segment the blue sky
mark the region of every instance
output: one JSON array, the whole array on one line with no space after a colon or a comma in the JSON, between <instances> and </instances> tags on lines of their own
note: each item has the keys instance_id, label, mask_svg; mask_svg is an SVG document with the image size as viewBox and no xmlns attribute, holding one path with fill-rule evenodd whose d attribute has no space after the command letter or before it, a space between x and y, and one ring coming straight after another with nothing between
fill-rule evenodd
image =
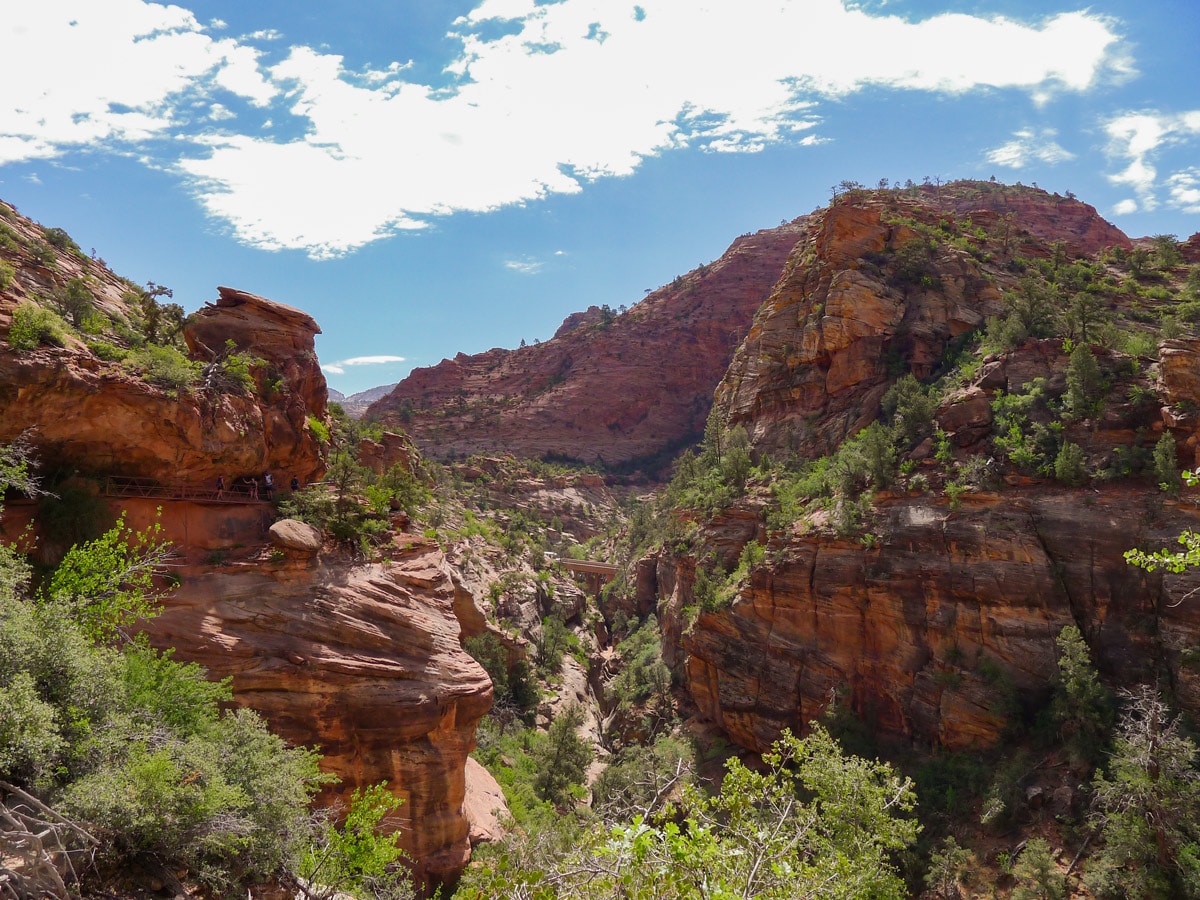
<instances>
[{"instance_id":1,"label":"blue sky","mask_svg":"<svg viewBox=\"0 0 1200 900\"><path fill-rule=\"evenodd\" d=\"M0 28L9 73L0 92L0 196L43 224L62 227L127 278L167 284L189 311L214 298L221 283L307 309L325 330L317 346L331 385L348 393L391 381L449 355L549 338L565 315L593 304L633 304L648 290L721 253L733 237L821 207L837 182L997 176L1079 196L1132 236L1200 231L1200 5L1191 0L1098 0L1094 3L870 0L362 0L356 3L201 0L174 6L135 0L9 0Z\"/></svg>"}]
</instances>

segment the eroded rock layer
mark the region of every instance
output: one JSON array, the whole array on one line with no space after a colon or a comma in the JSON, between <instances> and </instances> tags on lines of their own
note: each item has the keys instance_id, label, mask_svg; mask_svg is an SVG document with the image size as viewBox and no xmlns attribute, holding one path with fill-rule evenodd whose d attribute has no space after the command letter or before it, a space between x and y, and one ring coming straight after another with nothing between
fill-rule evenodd
<instances>
[{"instance_id":1,"label":"eroded rock layer","mask_svg":"<svg viewBox=\"0 0 1200 900\"><path fill-rule=\"evenodd\" d=\"M274 731L293 743L320 746L324 768L338 775L340 783L323 791L323 801L347 800L353 789L387 781L392 791L405 801L398 814L403 844L422 874L437 879L458 874L469 859L469 823L464 811L466 758L474 743L476 724L491 706L492 690L489 676L461 648L450 572L437 546L419 540L395 546L390 562L366 565L330 561L245 563L208 570L185 570L182 586L171 594L164 613L146 625L155 645L176 648L178 659L203 663L214 677L231 676L236 702L262 712Z\"/></svg>"},{"instance_id":2,"label":"eroded rock layer","mask_svg":"<svg viewBox=\"0 0 1200 900\"><path fill-rule=\"evenodd\" d=\"M425 452L435 455L506 450L518 456L541 457L548 454L613 465L673 451L700 434L711 404L712 393L755 313L778 278L785 259L804 229L803 219L792 223L739 238L720 259L654 292L622 315L596 308L570 316L551 341L510 351L497 349L471 356L462 354L429 368L416 369L366 413L405 429Z\"/></svg>"},{"instance_id":3,"label":"eroded rock layer","mask_svg":"<svg viewBox=\"0 0 1200 900\"><path fill-rule=\"evenodd\" d=\"M756 571L729 609L701 613L681 639L681 665L699 710L745 747L765 750L785 726L800 730L837 700L882 732L953 748L991 746L1021 705L1047 698L1056 668L1055 638L1065 625L1077 624L1094 650L1102 670L1127 682L1166 677L1187 709L1200 711L1200 682L1185 661L1187 650L1200 639L1200 606L1176 602L1200 581L1196 576L1148 575L1124 562L1123 552L1133 546L1160 546L1200 519L1190 504L1167 504L1136 490L1081 491L1052 489L973 495L956 510L941 498L899 497L881 502L876 514L877 544L795 533L769 546L770 562ZM666 608L666 632L680 634L682 611L691 604L695 567L689 559L659 559L653 588ZM744 542L754 536L753 529L734 529L726 537Z\"/></svg>"}]
</instances>

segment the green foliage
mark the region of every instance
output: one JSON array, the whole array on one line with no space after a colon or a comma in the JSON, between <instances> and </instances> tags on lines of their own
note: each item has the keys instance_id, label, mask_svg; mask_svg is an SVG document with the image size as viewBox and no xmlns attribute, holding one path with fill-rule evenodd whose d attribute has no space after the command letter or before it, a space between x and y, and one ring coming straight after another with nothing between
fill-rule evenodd
<instances>
[{"instance_id":1,"label":"green foliage","mask_svg":"<svg viewBox=\"0 0 1200 900\"><path fill-rule=\"evenodd\" d=\"M1105 843L1089 868L1087 883L1099 897L1150 898L1178 896L1192 898L1200 896L1200 774L1195 767L1197 747L1191 739L1183 735L1178 718L1172 716L1155 690L1145 687L1125 695L1127 706L1122 715L1107 769L1097 774L1093 786L1093 820Z\"/></svg>"},{"instance_id":2,"label":"green foliage","mask_svg":"<svg viewBox=\"0 0 1200 900\"><path fill-rule=\"evenodd\" d=\"M637 814L647 817L658 811L677 794L681 786L690 782L695 762L693 749L676 737L663 735L650 745L633 744L625 747L612 757L593 785L593 806L608 821L627 821Z\"/></svg>"},{"instance_id":3,"label":"green foliage","mask_svg":"<svg viewBox=\"0 0 1200 900\"><path fill-rule=\"evenodd\" d=\"M1071 486L1079 486L1085 483L1088 479L1085 454L1080 446L1065 440L1054 460L1054 477L1058 482Z\"/></svg>"},{"instance_id":4,"label":"green foliage","mask_svg":"<svg viewBox=\"0 0 1200 900\"><path fill-rule=\"evenodd\" d=\"M1089 347L1085 344L1080 344L1071 352L1066 374L1067 389L1066 400L1066 407L1073 419L1083 419L1095 417L1100 412L1106 387L1097 362Z\"/></svg>"},{"instance_id":5,"label":"green foliage","mask_svg":"<svg viewBox=\"0 0 1200 900\"><path fill-rule=\"evenodd\" d=\"M617 646L622 668L606 687L606 693L621 707L646 706L649 712L660 716L669 714L672 708L671 691L672 678L669 670L662 659L660 634L657 619L652 615Z\"/></svg>"},{"instance_id":6,"label":"green foliage","mask_svg":"<svg viewBox=\"0 0 1200 900\"><path fill-rule=\"evenodd\" d=\"M1015 349L1031 338L1046 338L1054 335L1059 308L1063 306L1061 289L1056 285L1045 281L1033 275L1027 275L1021 278L1017 291L1006 292L1004 296L1007 311L1004 317L989 319L985 344L991 350Z\"/></svg>"},{"instance_id":7,"label":"green foliage","mask_svg":"<svg viewBox=\"0 0 1200 900\"><path fill-rule=\"evenodd\" d=\"M957 842L952 836L948 836L942 842L939 849L934 851L931 855L929 867L924 880L930 893L941 900L959 900L962 886L969 884L978 865L975 855L968 849L959 846Z\"/></svg>"},{"instance_id":8,"label":"green foliage","mask_svg":"<svg viewBox=\"0 0 1200 900\"><path fill-rule=\"evenodd\" d=\"M896 777L888 765L846 756L820 726L802 741L787 733L764 758L766 769L758 773L731 759L719 794L710 798L693 789L685 789L678 809L661 817L637 816L609 827L575 832L566 854L551 856L540 852L543 838L513 839L505 855L471 868L455 896L463 900L508 896L575 898L710 898L757 897L778 900L819 896L823 898L900 898L907 894L889 856L914 842L921 826L904 816L915 806L910 781Z\"/></svg>"},{"instance_id":9,"label":"green foliage","mask_svg":"<svg viewBox=\"0 0 1200 900\"><path fill-rule=\"evenodd\" d=\"M903 446L910 449L932 433L935 414L940 398L935 390L921 384L912 374L907 374L896 382L883 397L881 404L882 409L895 430Z\"/></svg>"},{"instance_id":10,"label":"green foliage","mask_svg":"<svg viewBox=\"0 0 1200 900\"><path fill-rule=\"evenodd\" d=\"M241 895L247 883L257 883L293 868L309 835L308 801L322 781L314 752L287 748L252 712L221 713L220 705L231 699L227 683L209 683L199 666L181 664L135 640L113 640L138 617L152 612L155 604L148 592L165 556L156 532L133 536L121 523L96 541L71 549L39 599L28 594L28 570L7 547L0 551L0 778L32 792L102 841L101 856L118 868L143 859L171 869L183 868L224 897ZM0 452L0 481L7 471L21 480L26 461Z\"/></svg>"},{"instance_id":11,"label":"green foliage","mask_svg":"<svg viewBox=\"0 0 1200 900\"><path fill-rule=\"evenodd\" d=\"M93 541L72 547L54 572L49 582L48 595L54 602L65 606L87 635L95 642L107 643L122 635L139 619L152 617L158 611L158 595L154 580L172 553L161 537L161 526L157 523L146 531L137 532L125 525L123 515L115 526Z\"/></svg>"},{"instance_id":12,"label":"green foliage","mask_svg":"<svg viewBox=\"0 0 1200 900\"><path fill-rule=\"evenodd\" d=\"M30 302L22 302L13 312L8 338L10 346L16 350L31 350L42 344L53 346L66 346L67 325L60 317L50 310Z\"/></svg>"},{"instance_id":13,"label":"green foliage","mask_svg":"<svg viewBox=\"0 0 1200 900\"><path fill-rule=\"evenodd\" d=\"M1027 842L1025 847L1013 868L1013 874L1018 883L1012 894L1012 900L1063 900L1066 896L1066 880L1064 875L1058 871L1049 845L1043 838L1032 838Z\"/></svg>"},{"instance_id":14,"label":"green foliage","mask_svg":"<svg viewBox=\"0 0 1200 900\"><path fill-rule=\"evenodd\" d=\"M526 716L535 708L539 698L538 687L525 659L521 658L510 665L508 650L497 635L489 630L467 639L464 643L464 649L485 669L492 681L494 693L494 708L513 708L519 715Z\"/></svg>"},{"instance_id":15,"label":"green foliage","mask_svg":"<svg viewBox=\"0 0 1200 900\"><path fill-rule=\"evenodd\" d=\"M391 817L404 802L388 791L386 783L354 789L344 824L337 828L328 820L314 842L305 853L298 873L308 884L307 896L313 900L330 900L346 892L379 900L405 900L414 896L406 871L398 865L404 854L397 842L399 834Z\"/></svg>"},{"instance_id":16,"label":"green foliage","mask_svg":"<svg viewBox=\"0 0 1200 900\"><path fill-rule=\"evenodd\" d=\"M183 391L187 391L199 383L202 367L200 363L191 360L174 346L149 344L131 351L124 362L125 366L148 382L173 393Z\"/></svg>"},{"instance_id":17,"label":"green foliage","mask_svg":"<svg viewBox=\"0 0 1200 900\"><path fill-rule=\"evenodd\" d=\"M63 288L53 291L52 298L54 303L75 328L80 328L83 324L85 319L95 311L95 298L87 284L83 279L76 277L68 280Z\"/></svg>"},{"instance_id":18,"label":"green foliage","mask_svg":"<svg viewBox=\"0 0 1200 900\"><path fill-rule=\"evenodd\" d=\"M992 401L994 444L1016 468L1027 473L1048 476L1053 474L1055 461L1062 442L1062 425L1054 420L1055 405L1047 393L1044 379L1039 378L1023 386L1022 392L1007 394L998 392Z\"/></svg>"},{"instance_id":19,"label":"green foliage","mask_svg":"<svg viewBox=\"0 0 1200 900\"><path fill-rule=\"evenodd\" d=\"M582 788L587 768L593 758L593 749L590 743L578 736L577 730L583 722L583 709L573 704L558 715L544 734L539 734L535 739L531 754L537 764L537 773L533 781L533 788L540 799L560 808L573 803L575 792Z\"/></svg>"},{"instance_id":20,"label":"green foliage","mask_svg":"<svg viewBox=\"0 0 1200 900\"><path fill-rule=\"evenodd\" d=\"M313 415L309 414L306 421L308 429L322 444L329 444L331 441L331 433L327 424Z\"/></svg>"},{"instance_id":21,"label":"green foliage","mask_svg":"<svg viewBox=\"0 0 1200 900\"><path fill-rule=\"evenodd\" d=\"M78 256L82 256L82 252L79 246L64 229L56 227L52 227L44 230L44 237L46 242L51 246Z\"/></svg>"},{"instance_id":22,"label":"green foliage","mask_svg":"<svg viewBox=\"0 0 1200 900\"><path fill-rule=\"evenodd\" d=\"M1124 557L1127 562L1152 573L1161 567L1172 573L1179 574L1192 567L1200 566L1200 533L1185 531L1179 535L1178 542L1184 549L1180 551L1163 550L1150 552L1134 549L1125 552ZM1196 486L1200 481L1200 470L1183 472L1182 477L1189 486Z\"/></svg>"},{"instance_id":23,"label":"green foliage","mask_svg":"<svg viewBox=\"0 0 1200 900\"><path fill-rule=\"evenodd\" d=\"M1155 480L1161 490L1173 497L1179 496L1181 486L1181 474L1178 466L1177 447L1173 435L1165 430L1155 446L1153 455Z\"/></svg>"},{"instance_id":24,"label":"green foliage","mask_svg":"<svg viewBox=\"0 0 1200 900\"><path fill-rule=\"evenodd\" d=\"M16 272L14 267L6 261L0 260L0 290L4 290L11 286L15 278Z\"/></svg>"},{"instance_id":25,"label":"green foliage","mask_svg":"<svg viewBox=\"0 0 1200 900\"><path fill-rule=\"evenodd\" d=\"M1054 683L1054 693L1051 706L1051 715L1060 737L1076 765L1090 767L1096 763L1106 743L1113 721L1112 699L1110 693L1101 683L1092 662L1089 650L1078 627L1071 625L1063 628L1057 639L1058 657L1058 673Z\"/></svg>"},{"instance_id":26,"label":"green foliage","mask_svg":"<svg viewBox=\"0 0 1200 900\"><path fill-rule=\"evenodd\" d=\"M563 620L555 615L543 618L540 634L536 636L534 642L537 652L537 670L544 679L560 676L565 653L571 648L572 635Z\"/></svg>"}]
</instances>

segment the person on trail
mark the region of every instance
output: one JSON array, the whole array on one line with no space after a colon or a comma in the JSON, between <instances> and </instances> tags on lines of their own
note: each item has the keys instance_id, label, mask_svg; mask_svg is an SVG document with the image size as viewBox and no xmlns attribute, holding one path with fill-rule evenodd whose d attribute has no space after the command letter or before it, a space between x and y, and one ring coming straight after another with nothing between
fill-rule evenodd
<instances>
[{"instance_id":1,"label":"person on trail","mask_svg":"<svg viewBox=\"0 0 1200 900\"><path fill-rule=\"evenodd\" d=\"M274 484L273 477L269 471L266 471L263 476L263 483L265 494L265 498L269 501L273 499L273 494Z\"/></svg>"},{"instance_id":2,"label":"person on trail","mask_svg":"<svg viewBox=\"0 0 1200 900\"><path fill-rule=\"evenodd\" d=\"M300 488L300 481L297 475L293 475L291 479L290 486L291 492L296 493Z\"/></svg>"},{"instance_id":3,"label":"person on trail","mask_svg":"<svg viewBox=\"0 0 1200 900\"><path fill-rule=\"evenodd\" d=\"M257 478L252 477L249 479L250 485L250 496L252 500L259 500L259 484Z\"/></svg>"},{"instance_id":4,"label":"person on trail","mask_svg":"<svg viewBox=\"0 0 1200 900\"><path fill-rule=\"evenodd\" d=\"M223 475L217 477L216 492L216 497L218 500L223 499L225 490L225 483Z\"/></svg>"}]
</instances>

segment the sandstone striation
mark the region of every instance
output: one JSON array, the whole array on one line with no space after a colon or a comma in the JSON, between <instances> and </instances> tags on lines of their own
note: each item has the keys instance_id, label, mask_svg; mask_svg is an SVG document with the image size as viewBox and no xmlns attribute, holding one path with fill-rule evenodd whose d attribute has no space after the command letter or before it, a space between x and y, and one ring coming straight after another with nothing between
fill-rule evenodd
<instances>
[{"instance_id":1,"label":"sandstone striation","mask_svg":"<svg viewBox=\"0 0 1200 900\"><path fill-rule=\"evenodd\" d=\"M166 389L140 378L119 362L104 361L80 341L70 338L64 347L43 346L18 352L0 344L0 443L28 431L45 467L147 479L166 485L211 488L219 477L259 476L268 469L285 479L295 475L306 483L319 478L325 469L319 443L306 426L308 416L325 417L324 381L312 347L317 325L304 314L266 300L223 289L224 295L240 299L206 309L194 331L222 347L226 337L265 361L254 393ZM28 297L32 282L18 279L0 295L0 328L7 328L13 310Z\"/></svg>"},{"instance_id":2,"label":"sandstone striation","mask_svg":"<svg viewBox=\"0 0 1200 900\"><path fill-rule=\"evenodd\" d=\"M721 258L656 291L622 314L597 308L569 317L552 340L511 351L496 349L472 356L461 354L430 368L416 369L385 398L374 404L366 415L403 426L425 453L440 456L502 450L524 457L558 456L613 465L671 453L700 434L711 404L712 393L753 316L777 279L785 259L805 228L803 220L738 238Z\"/></svg>"},{"instance_id":3,"label":"sandstone striation","mask_svg":"<svg viewBox=\"0 0 1200 900\"><path fill-rule=\"evenodd\" d=\"M320 746L326 768L342 780L322 793L322 801L347 800L353 789L386 781L404 804L397 813L404 847L416 862L419 874L436 880L457 875L469 856L464 769L478 721L491 706L492 688L488 676L460 646L460 628L454 612L454 585L444 557L432 542L411 540L395 547L388 561L368 565L330 560L299 567L286 561L230 564L217 570L187 569L162 614L145 626L155 646L176 648L177 659L203 663L214 677L231 677L236 702L261 712L275 731L293 743Z\"/></svg>"},{"instance_id":4,"label":"sandstone striation","mask_svg":"<svg viewBox=\"0 0 1200 900\"><path fill-rule=\"evenodd\" d=\"M1035 191L966 182L927 190L914 195L883 192L858 197L846 196L812 218L812 225L791 253L779 282L759 312L716 391L716 402L727 422L745 424L757 449L810 456L826 454L878 416L880 400L901 369L924 379L934 371L952 340L1002 312L1002 290L1015 285L1018 277L1000 264L1014 254L1048 257L1056 240L1070 253L1093 253L1110 246L1128 248L1131 241L1085 204ZM957 228L971 237L957 241L929 241L929 232L945 238Z\"/></svg>"},{"instance_id":5,"label":"sandstone striation","mask_svg":"<svg viewBox=\"0 0 1200 900\"><path fill-rule=\"evenodd\" d=\"M694 562L687 558L660 557L652 588L664 611L665 634L678 634L683 656L676 658L699 710L742 746L764 751L784 728L801 729L837 700L882 732L955 749L989 746L997 741L1010 718L1047 697L1056 667L1055 637L1065 625L1076 624L1091 644L1101 670L1126 683L1166 676L1188 711L1200 711L1200 683L1185 661L1187 649L1200 639L1200 608L1193 603L1172 606L1200 580L1194 576L1148 575L1126 564L1121 554L1132 546L1165 546L1184 528L1200 526L1200 516L1192 506L1171 504L1163 514L1150 513L1160 502L1135 489L1112 488L1096 493L1042 487L1000 495L974 494L955 511L943 497L895 497L876 506L877 545L794 531L768 546L773 562L756 570L728 609L700 613L689 633L683 634L682 611L693 602ZM728 531L717 524L704 537L711 544ZM745 529L736 528L725 539L749 540Z\"/></svg>"}]
</instances>

